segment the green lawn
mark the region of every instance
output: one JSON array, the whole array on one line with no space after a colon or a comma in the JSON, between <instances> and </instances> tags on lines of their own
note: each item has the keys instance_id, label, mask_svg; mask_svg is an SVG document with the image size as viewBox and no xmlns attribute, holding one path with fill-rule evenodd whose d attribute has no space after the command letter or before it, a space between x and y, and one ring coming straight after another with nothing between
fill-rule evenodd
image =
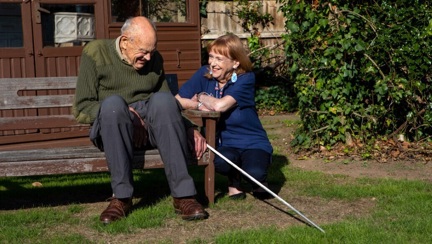
<instances>
[{"instance_id":1,"label":"green lawn","mask_svg":"<svg viewBox=\"0 0 432 244\"><path fill-rule=\"evenodd\" d=\"M163 170L135 172L136 185L140 185L135 194L139 202L133 202L139 207L127 218L108 226L101 225L97 219L102 209L93 206L106 206L99 203L110 194L109 177L108 173L33 177L0 178L0 243L106 243L110 240L128 240L127 243L178 243L175 239L162 236L156 241L148 241L145 237L146 230L157 231L158 228L167 228L167 222L190 231L198 225L210 234L216 227L204 222L200 224L182 221L174 214ZM430 182L418 181L361 178L357 179L344 176L327 175L322 173L305 171L293 168L284 162L282 157L276 157L275 165L270 172L270 184L280 186L283 194L285 189L300 197L320 199L324 201L332 201L357 202L366 199L374 200L373 206L368 213L355 217L348 217L336 222L325 224L317 223L326 233L320 231L303 223L296 224L282 229L275 226L262 224L260 228L231 228L225 231L188 239L188 243L393 243L432 243L432 187ZM252 200L241 203L233 203L224 197L208 208L215 214L229 212L226 216L253 213L256 203ZM202 185L202 169L193 168L192 173L198 185ZM225 185L224 179L218 177L216 188L223 189ZM32 187L32 182L42 182L43 188ZM307 212L303 213L313 221L315 216L308 216ZM203 190L199 188L201 196Z\"/></svg>"}]
</instances>

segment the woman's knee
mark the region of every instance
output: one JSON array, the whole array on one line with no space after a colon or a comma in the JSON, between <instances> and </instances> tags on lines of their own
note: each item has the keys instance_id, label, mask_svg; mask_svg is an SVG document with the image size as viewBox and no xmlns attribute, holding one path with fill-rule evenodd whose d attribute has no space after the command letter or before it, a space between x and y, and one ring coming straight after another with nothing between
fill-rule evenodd
<instances>
[{"instance_id":1,"label":"woman's knee","mask_svg":"<svg viewBox=\"0 0 432 244\"><path fill-rule=\"evenodd\" d=\"M245 152L244 153L242 158L243 162L242 169L252 176L254 178L259 181L263 181L266 180L267 176L267 172L269 167L271 163L271 154L268 153L262 150L249 150Z\"/></svg>"},{"instance_id":2,"label":"woman's knee","mask_svg":"<svg viewBox=\"0 0 432 244\"><path fill-rule=\"evenodd\" d=\"M214 162L215 171L218 173L223 175L227 175L230 171L232 166L231 166L227 163L221 158L217 156L216 155Z\"/></svg>"},{"instance_id":3,"label":"woman's knee","mask_svg":"<svg viewBox=\"0 0 432 244\"><path fill-rule=\"evenodd\" d=\"M267 176L267 169L259 168L260 167L256 167L254 168L250 168L243 170L256 180L260 182L262 182L266 180Z\"/></svg>"},{"instance_id":4,"label":"woman's knee","mask_svg":"<svg viewBox=\"0 0 432 244\"><path fill-rule=\"evenodd\" d=\"M233 163L239 166L239 162L240 154L235 149L227 147L219 147L218 150L222 155ZM214 163L216 172L225 175L229 173L233 167L232 165L227 162L222 158L218 156L215 156L215 158Z\"/></svg>"}]
</instances>

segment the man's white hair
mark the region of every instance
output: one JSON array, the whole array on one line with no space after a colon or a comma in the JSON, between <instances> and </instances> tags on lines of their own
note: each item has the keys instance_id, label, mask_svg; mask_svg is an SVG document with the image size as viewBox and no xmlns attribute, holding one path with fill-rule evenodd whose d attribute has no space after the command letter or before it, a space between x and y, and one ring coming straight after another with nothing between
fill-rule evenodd
<instances>
[{"instance_id":1,"label":"man's white hair","mask_svg":"<svg viewBox=\"0 0 432 244\"><path fill-rule=\"evenodd\" d=\"M134 17L129 17L125 22L122 27L121 29L121 33L122 35L128 32L133 33L137 32L136 27L136 25L133 25L131 24ZM156 32L156 26L154 22L149 20L155 32Z\"/></svg>"}]
</instances>

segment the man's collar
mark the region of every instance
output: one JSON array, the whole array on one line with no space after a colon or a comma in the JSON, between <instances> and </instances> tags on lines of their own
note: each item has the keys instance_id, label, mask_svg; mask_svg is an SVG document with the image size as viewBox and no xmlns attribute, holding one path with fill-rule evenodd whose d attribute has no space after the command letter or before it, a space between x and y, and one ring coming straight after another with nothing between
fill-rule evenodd
<instances>
[{"instance_id":1,"label":"man's collar","mask_svg":"<svg viewBox=\"0 0 432 244\"><path fill-rule=\"evenodd\" d=\"M116 38L115 44L116 50L119 57L122 61L123 62L129 65L129 64L123 57L120 47L120 42L121 36L120 36Z\"/></svg>"}]
</instances>

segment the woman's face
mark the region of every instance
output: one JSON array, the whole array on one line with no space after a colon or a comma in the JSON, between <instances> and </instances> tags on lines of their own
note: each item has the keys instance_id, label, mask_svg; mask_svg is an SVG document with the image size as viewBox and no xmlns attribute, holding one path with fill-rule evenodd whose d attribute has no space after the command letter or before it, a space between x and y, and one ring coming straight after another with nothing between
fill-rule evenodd
<instances>
[{"instance_id":1,"label":"woman's face","mask_svg":"<svg viewBox=\"0 0 432 244\"><path fill-rule=\"evenodd\" d=\"M213 78L217 79L220 82L226 83L224 82L226 82L230 79L234 69L235 69L239 66L239 62L223 55L210 51L209 53L209 57L208 61Z\"/></svg>"}]
</instances>

